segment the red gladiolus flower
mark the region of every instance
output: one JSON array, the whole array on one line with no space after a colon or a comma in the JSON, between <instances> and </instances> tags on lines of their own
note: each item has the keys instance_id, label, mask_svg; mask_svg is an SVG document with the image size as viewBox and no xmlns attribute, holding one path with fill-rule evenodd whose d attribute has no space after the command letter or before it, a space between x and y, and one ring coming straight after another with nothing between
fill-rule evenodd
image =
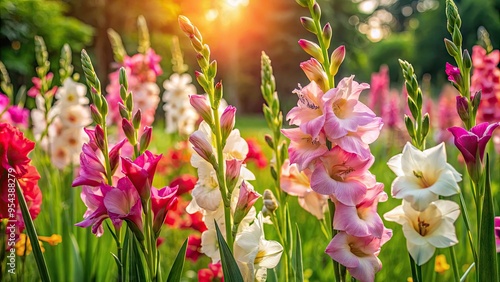
<instances>
[{"instance_id":1,"label":"red gladiolus flower","mask_svg":"<svg viewBox=\"0 0 500 282\"><path fill-rule=\"evenodd\" d=\"M196 262L198 259L202 254L200 251L201 249L201 237L198 235L191 235L193 236L189 236L187 249L186 252L186 258L194 262Z\"/></svg>"},{"instance_id":2,"label":"red gladiolus flower","mask_svg":"<svg viewBox=\"0 0 500 282\"><path fill-rule=\"evenodd\" d=\"M267 165L267 160L260 146L259 146L257 141L253 139L246 139L249 149L245 162L252 161L254 161L258 167L258 168L262 169L266 167Z\"/></svg>"},{"instance_id":3,"label":"red gladiolus flower","mask_svg":"<svg viewBox=\"0 0 500 282\"><path fill-rule=\"evenodd\" d=\"M178 186L177 195L179 196L189 192L189 191L193 190L197 180L197 178L193 176L188 174L184 174L184 175L179 176L172 180L169 186L171 187Z\"/></svg>"},{"instance_id":4,"label":"red gladiolus flower","mask_svg":"<svg viewBox=\"0 0 500 282\"><path fill-rule=\"evenodd\" d=\"M24 223L21 212L17 204L17 196L13 199L17 208L16 216L8 212L8 206L12 203L12 199L7 195L12 195L8 189L11 188L14 180L18 181L26 201L32 219L36 218L40 211L40 207L42 200L42 195L37 183L40 178L40 176L35 167L30 164L30 160L28 154L34 149L35 143L24 137L23 133L16 128L6 123L0 123L0 196L0 219L7 219L18 220L20 231L24 230Z\"/></svg>"},{"instance_id":5,"label":"red gladiolus flower","mask_svg":"<svg viewBox=\"0 0 500 282\"><path fill-rule=\"evenodd\" d=\"M198 271L198 281L201 282L214 282L218 281L223 282L224 280L223 274L222 267L220 263L216 263L218 264L210 264L208 265L209 269L202 269Z\"/></svg>"}]
</instances>

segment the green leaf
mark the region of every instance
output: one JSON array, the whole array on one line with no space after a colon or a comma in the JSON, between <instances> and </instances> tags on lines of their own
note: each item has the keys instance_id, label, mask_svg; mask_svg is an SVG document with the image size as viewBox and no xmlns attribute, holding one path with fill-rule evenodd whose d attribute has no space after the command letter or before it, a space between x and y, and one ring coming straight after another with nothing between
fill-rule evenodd
<instances>
[{"instance_id":1,"label":"green leaf","mask_svg":"<svg viewBox=\"0 0 500 282\"><path fill-rule=\"evenodd\" d=\"M303 265L302 254L301 239L298 225L296 224L295 240L295 244L292 257L292 262L295 274L295 280L298 281L304 281L303 272Z\"/></svg>"},{"instance_id":2,"label":"green leaf","mask_svg":"<svg viewBox=\"0 0 500 282\"><path fill-rule=\"evenodd\" d=\"M186 251L188 240L189 239L186 239L183 244L179 251L173 264L172 265L170 272L167 279L167 282L177 282L181 280L181 277L185 260Z\"/></svg>"},{"instance_id":3,"label":"green leaf","mask_svg":"<svg viewBox=\"0 0 500 282\"><path fill-rule=\"evenodd\" d=\"M18 201L26 228L26 231L31 242L33 252L39 272L40 277L42 281L51 281L45 260L39 244L34 242L38 242L38 236L36 231L31 217L24 197L20 187L19 182L16 181L16 190Z\"/></svg>"},{"instance_id":4,"label":"green leaf","mask_svg":"<svg viewBox=\"0 0 500 282\"><path fill-rule=\"evenodd\" d=\"M499 281L498 276L496 258L497 260L496 251L495 235L494 226L494 218L493 201L491 192L490 173L489 156L487 153L486 158L486 165L485 170L486 174L483 207L480 226L479 243L479 260L478 265L479 281Z\"/></svg>"},{"instance_id":5,"label":"green leaf","mask_svg":"<svg viewBox=\"0 0 500 282\"><path fill-rule=\"evenodd\" d=\"M222 266L223 268L224 280L228 282L238 282L243 281L243 278L238 267L238 266L230 249L222 235L218 226L217 222L214 220L215 225L216 229L221 259Z\"/></svg>"}]
</instances>

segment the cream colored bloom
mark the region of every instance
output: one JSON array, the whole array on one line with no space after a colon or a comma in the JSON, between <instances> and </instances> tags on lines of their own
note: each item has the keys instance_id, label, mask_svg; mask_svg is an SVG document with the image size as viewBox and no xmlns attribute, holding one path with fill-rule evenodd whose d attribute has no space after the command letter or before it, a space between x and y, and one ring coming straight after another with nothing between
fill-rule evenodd
<instances>
[{"instance_id":1,"label":"cream colored bloom","mask_svg":"<svg viewBox=\"0 0 500 282\"><path fill-rule=\"evenodd\" d=\"M72 78L66 78L64 81L62 86L58 88L57 93L56 91L55 98L57 99L56 106L59 105L67 106L72 105L85 105L89 103L89 101L86 97L86 87L84 84L75 82Z\"/></svg>"},{"instance_id":2,"label":"cream colored bloom","mask_svg":"<svg viewBox=\"0 0 500 282\"><path fill-rule=\"evenodd\" d=\"M454 223L460 214L459 206L454 202L446 200L439 200L430 203L426 209L422 211L418 211L412 208L411 204L403 200L403 204L384 214L384 218L388 221L393 221L402 225L404 235L407 240L407 247L408 251L417 264L421 265L427 262L433 255L436 248L444 248L452 246L459 242L456 236Z\"/></svg>"},{"instance_id":3,"label":"cream colored bloom","mask_svg":"<svg viewBox=\"0 0 500 282\"><path fill-rule=\"evenodd\" d=\"M278 242L266 240L264 237L263 222L264 220L261 212L252 225L246 228L236 236L234 247L234 256L237 262L245 282L246 281L266 281L267 269L276 267L280 260L283 251L283 247Z\"/></svg>"},{"instance_id":4,"label":"cream colored bloom","mask_svg":"<svg viewBox=\"0 0 500 282\"><path fill-rule=\"evenodd\" d=\"M452 166L447 163L446 152L444 142L432 148L422 151L419 150L408 142L403 149L403 153L395 156L390 159L387 164L397 176L393 182L391 188L393 198L403 199L411 203L412 207L417 210L422 211L426 209L431 202L437 200L439 196L449 196L460 193L460 189L457 183L462 180L461 176Z\"/></svg>"}]
</instances>

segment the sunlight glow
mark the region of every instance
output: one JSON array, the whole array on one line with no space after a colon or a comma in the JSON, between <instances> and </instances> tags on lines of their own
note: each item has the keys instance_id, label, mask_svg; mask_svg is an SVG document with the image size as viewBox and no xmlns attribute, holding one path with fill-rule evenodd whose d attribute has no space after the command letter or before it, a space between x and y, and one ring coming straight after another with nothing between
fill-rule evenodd
<instances>
[{"instance_id":1,"label":"sunlight glow","mask_svg":"<svg viewBox=\"0 0 500 282\"><path fill-rule=\"evenodd\" d=\"M239 6L244 6L248 5L248 0L226 0L227 5L233 8L235 8Z\"/></svg>"}]
</instances>

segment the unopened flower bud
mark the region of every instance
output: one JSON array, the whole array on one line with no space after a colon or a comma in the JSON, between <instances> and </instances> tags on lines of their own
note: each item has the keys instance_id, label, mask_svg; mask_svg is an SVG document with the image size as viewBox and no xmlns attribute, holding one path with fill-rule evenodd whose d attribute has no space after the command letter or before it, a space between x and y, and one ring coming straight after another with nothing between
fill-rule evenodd
<instances>
[{"instance_id":1,"label":"unopened flower bud","mask_svg":"<svg viewBox=\"0 0 500 282\"><path fill-rule=\"evenodd\" d=\"M425 138L428 134L430 127L430 120L429 115L430 114L426 113L423 118L422 129L422 138Z\"/></svg>"},{"instance_id":2,"label":"unopened flower bud","mask_svg":"<svg viewBox=\"0 0 500 282\"><path fill-rule=\"evenodd\" d=\"M459 68L452 65L448 63L446 63L445 71L448 76L448 80L458 85L461 85L462 81L461 73Z\"/></svg>"},{"instance_id":3,"label":"unopened flower bud","mask_svg":"<svg viewBox=\"0 0 500 282\"><path fill-rule=\"evenodd\" d=\"M208 68L208 72L207 73L208 77L212 77L211 78L215 77L215 76L217 72L217 61L213 60L210 64Z\"/></svg>"},{"instance_id":4,"label":"unopened flower bud","mask_svg":"<svg viewBox=\"0 0 500 282\"><path fill-rule=\"evenodd\" d=\"M178 18L178 22L181 29L186 35L194 34L194 27L188 18L184 16L180 15Z\"/></svg>"},{"instance_id":5,"label":"unopened flower bud","mask_svg":"<svg viewBox=\"0 0 500 282\"><path fill-rule=\"evenodd\" d=\"M456 96L456 105L458 114L462 121L466 122L465 123L470 119L469 112L469 106L467 98L462 96Z\"/></svg>"},{"instance_id":6,"label":"unopened flower bud","mask_svg":"<svg viewBox=\"0 0 500 282\"><path fill-rule=\"evenodd\" d=\"M216 165L215 157L213 153L213 149L211 145L208 140L206 140L204 133L198 130L193 133L189 138L189 142L193 145L193 149L198 153L198 155L208 162L214 166Z\"/></svg>"},{"instance_id":7,"label":"unopened flower bud","mask_svg":"<svg viewBox=\"0 0 500 282\"><path fill-rule=\"evenodd\" d=\"M318 60L321 64L322 62L323 64L324 60L320 47L315 43L304 39L300 39L298 42L301 48L307 53Z\"/></svg>"},{"instance_id":8,"label":"unopened flower bud","mask_svg":"<svg viewBox=\"0 0 500 282\"><path fill-rule=\"evenodd\" d=\"M315 20L319 20L321 16L321 9L318 3L314 3L312 11L312 15Z\"/></svg>"},{"instance_id":9,"label":"unopened flower bud","mask_svg":"<svg viewBox=\"0 0 500 282\"><path fill-rule=\"evenodd\" d=\"M119 71L119 81L120 85L123 85L125 89L128 89L128 82L126 74L126 71L124 67L121 67Z\"/></svg>"},{"instance_id":10,"label":"unopened flower bud","mask_svg":"<svg viewBox=\"0 0 500 282\"><path fill-rule=\"evenodd\" d=\"M236 108L233 106L229 105L224 111L221 116L220 123L221 128L222 140L227 140L227 139L234 127L235 123L235 118Z\"/></svg>"},{"instance_id":11,"label":"unopened flower bud","mask_svg":"<svg viewBox=\"0 0 500 282\"><path fill-rule=\"evenodd\" d=\"M460 28L455 27L453 32L452 35L452 39L453 43L457 46L461 46L462 44L462 35L459 29Z\"/></svg>"},{"instance_id":12,"label":"unopened flower bud","mask_svg":"<svg viewBox=\"0 0 500 282\"><path fill-rule=\"evenodd\" d=\"M303 27L308 31L315 34L317 31L316 32L316 27L314 23L313 19L312 19L308 17L301 17L300 20Z\"/></svg>"},{"instance_id":13,"label":"unopened flower bud","mask_svg":"<svg viewBox=\"0 0 500 282\"><path fill-rule=\"evenodd\" d=\"M91 104L90 107L91 112L91 116L93 120L96 124L101 124L103 123L103 119L101 114L100 114L98 110L94 104Z\"/></svg>"},{"instance_id":14,"label":"unopened flower bud","mask_svg":"<svg viewBox=\"0 0 500 282\"><path fill-rule=\"evenodd\" d=\"M216 82L215 89L215 98L214 96L215 105L213 106L218 107L223 95L223 87L222 80L217 83Z\"/></svg>"},{"instance_id":15,"label":"unopened flower bud","mask_svg":"<svg viewBox=\"0 0 500 282\"><path fill-rule=\"evenodd\" d=\"M104 138L105 140L104 132L101 126L100 125L96 125L94 133L95 133L95 140L97 145L100 150L104 153L105 143Z\"/></svg>"},{"instance_id":16,"label":"unopened flower bud","mask_svg":"<svg viewBox=\"0 0 500 282\"><path fill-rule=\"evenodd\" d=\"M267 189L264 191L263 198L264 204L262 210L264 216L268 216L274 213L274 211L278 208L278 204L275 197L271 191L272 190Z\"/></svg>"},{"instance_id":17,"label":"unopened flower bud","mask_svg":"<svg viewBox=\"0 0 500 282\"><path fill-rule=\"evenodd\" d=\"M322 66L316 59L312 58L311 59L300 63L300 66L310 81L314 81L325 93L328 89L327 88L327 83L328 79L326 74Z\"/></svg>"},{"instance_id":18,"label":"unopened flower bud","mask_svg":"<svg viewBox=\"0 0 500 282\"><path fill-rule=\"evenodd\" d=\"M152 127L148 126L146 126L140 138L140 148L141 152L143 152L148 148L152 138Z\"/></svg>"},{"instance_id":19,"label":"unopened flower bud","mask_svg":"<svg viewBox=\"0 0 500 282\"><path fill-rule=\"evenodd\" d=\"M103 116L106 116L108 113L108 103L106 99L101 99L102 103L101 108L100 106L100 111Z\"/></svg>"},{"instance_id":20,"label":"unopened flower bud","mask_svg":"<svg viewBox=\"0 0 500 282\"><path fill-rule=\"evenodd\" d=\"M446 49L450 56L455 57L458 53L458 48L453 42L446 38L445 37L444 41Z\"/></svg>"},{"instance_id":21,"label":"unopened flower bud","mask_svg":"<svg viewBox=\"0 0 500 282\"><path fill-rule=\"evenodd\" d=\"M345 57L345 47L346 46L342 45L338 47L332 52L331 59L331 63L329 71L330 71L330 75L335 76L337 73L339 69L341 64L342 64Z\"/></svg>"},{"instance_id":22,"label":"unopened flower bud","mask_svg":"<svg viewBox=\"0 0 500 282\"><path fill-rule=\"evenodd\" d=\"M196 71L195 72L195 76L199 84L205 89L208 87L208 82L206 76L202 72Z\"/></svg>"},{"instance_id":23,"label":"unopened flower bud","mask_svg":"<svg viewBox=\"0 0 500 282\"><path fill-rule=\"evenodd\" d=\"M414 138L415 136L415 129L413 123L411 119L408 115L405 114L404 119L405 125L408 133L411 138Z\"/></svg>"},{"instance_id":24,"label":"unopened flower bud","mask_svg":"<svg viewBox=\"0 0 500 282\"><path fill-rule=\"evenodd\" d=\"M196 111L203 119L207 124L211 124L213 123L211 107L206 95L189 95L190 104L191 104Z\"/></svg>"},{"instance_id":25,"label":"unopened flower bud","mask_svg":"<svg viewBox=\"0 0 500 282\"><path fill-rule=\"evenodd\" d=\"M466 48L463 52L463 63L465 68L467 69L471 69L472 65L472 63L470 55L467 49Z\"/></svg>"},{"instance_id":26,"label":"unopened flower bud","mask_svg":"<svg viewBox=\"0 0 500 282\"><path fill-rule=\"evenodd\" d=\"M307 7L307 0L296 0L296 1L299 5L303 7Z\"/></svg>"},{"instance_id":27,"label":"unopened flower bud","mask_svg":"<svg viewBox=\"0 0 500 282\"><path fill-rule=\"evenodd\" d=\"M122 128L127 138L132 145L135 145L137 142L135 134L135 130L131 122L128 120L124 118L122 120Z\"/></svg>"},{"instance_id":28,"label":"unopened flower bud","mask_svg":"<svg viewBox=\"0 0 500 282\"><path fill-rule=\"evenodd\" d=\"M138 130L140 127L142 116L141 109L138 109L136 113L133 115L133 119L132 121L134 128L134 129Z\"/></svg>"},{"instance_id":29,"label":"unopened flower bud","mask_svg":"<svg viewBox=\"0 0 500 282\"><path fill-rule=\"evenodd\" d=\"M474 112L475 113L476 113L480 105L482 93L481 91L477 91L474 95L472 99L472 104Z\"/></svg>"},{"instance_id":30,"label":"unopened flower bud","mask_svg":"<svg viewBox=\"0 0 500 282\"><path fill-rule=\"evenodd\" d=\"M265 141L270 148L274 148L274 143L273 139L269 134L265 134Z\"/></svg>"},{"instance_id":31,"label":"unopened flower bud","mask_svg":"<svg viewBox=\"0 0 500 282\"><path fill-rule=\"evenodd\" d=\"M198 53L196 56L197 61L200 67L203 69L207 68L209 66L208 62L205 58L201 53Z\"/></svg>"},{"instance_id":32,"label":"unopened flower bud","mask_svg":"<svg viewBox=\"0 0 500 282\"><path fill-rule=\"evenodd\" d=\"M120 98L123 100L121 101L125 101L126 100L128 95L125 86L121 85L120 88Z\"/></svg>"},{"instance_id":33,"label":"unopened flower bud","mask_svg":"<svg viewBox=\"0 0 500 282\"><path fill-rule=\"evenodd\" d=\"M130 116L128 111L125 106L126 105L123 105L120 101L118 104L120 116L123 118L128 119L130 119Z\"/></svg>"},{"instance_id":34,"label":"unopened flower bud","mask_svg":"<svg viewBox=\"0 0 500 282\"><path fill-rule=\"evenodd\" d=\"M240 223L245 216L247 215L251 208L257 200L261 195L256 192L251 186L244 181L240 187L240 190L238 200L235 211L234 216L234 222L236 225Z\"/></svg>"},{"instance_id":35,"label":"unopened flower bud","mask_svg":"<svg viewBox=\"0 0 500 282\"><path fill-rule=\"evenodd\" d=\"M230 192L232 192L238 181L240 175L242 163L243 161L235 159L231 159L233 160L226 160L226 177L227 187Z\"/></svg>"},{"instance_id":36,"label":"unopened flower bud","mask_svg":"<svg viewBox=\"0 0 500 282\"><path fill-rule=\"evenodd\" d=\"M201 52L203 48L202 42L193 34L192 33L189 37L191 41L191 43L193 47L197 52Z\"/></svg>"},{"instance_id":37,"label":"unopened flower bud","mask_svg":"<svg viewBox=\"0 0 500 282\"><path fill-rule=\"evenodd\" d=\"M326 23L322 31L322 36L325 44L325 48L327 48L330 46L332 35L332 29L330 23Z\"/></svg>"},{"instance_id":38,"label":"unopened flower bud","mask_svg":"<svg viewBox=\"0 0 500 282\"><path fill-rule=\"evenodd\" d=\"M453 0L446 0L446 8L445 13L446 11L447 25L447 29L450 34L452 34L455 27L460 28L461 26L461 21L459 13L458 14L458 9Z\"/></svg>"}]
</instances>

